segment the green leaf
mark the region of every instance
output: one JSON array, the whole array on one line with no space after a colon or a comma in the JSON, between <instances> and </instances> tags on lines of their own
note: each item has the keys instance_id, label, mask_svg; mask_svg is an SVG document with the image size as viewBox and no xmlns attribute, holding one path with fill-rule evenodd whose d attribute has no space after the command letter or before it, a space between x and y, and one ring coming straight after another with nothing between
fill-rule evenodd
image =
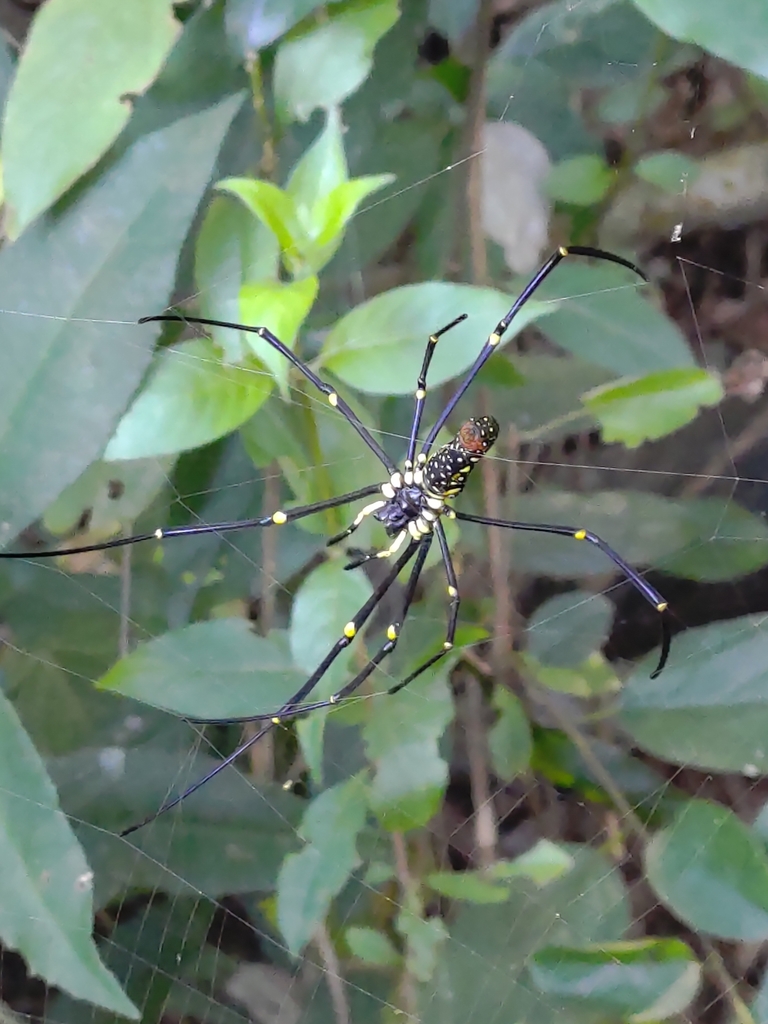
<instances>
[{"instance_id":1,"label":"green leaf","mask_svg":"<svg viewBox=\"0 0 768 1024\"><path fill-rule=\"evenodd\" d=\"M494 771L501 780L510 780L528 769L532 750L532 741L529 723L520 699L501 685L494 692L494 704L499 714L488 735L489 751Z\"/></svg>"},{"instance_id":2,"label":"green leaf","mask_svg":"<svg viewBox=\"0 0 768 1024\"><path fill-rule=\"evenodd\" d=\"M365 825L367 810L365 785L360 778L352 778L325 791L312 801L305 815L300 831L307 844L303 850L287 857L280 872L277 896L277 921L289 951L296 957L309 941L328 913L332 900L341 890L360 861L356 846L358 834Z\"/></svg>"},{"instance_id":3,"label":"green leaf","mask_svg":"<svg viewBox=\"0 0 768 1024\"><path fill-rule=\"evenodd\" d=\"M148 828L136 831L128 842L117 833L156 811L171 793L179 793L219 764L216 759L188 749L189 731L183 724L170 720L184 742L179 750L166 737L166 731L135 749L120 747L85 748L51 761L49 767L60 792L63 809L76 820L75 829L95 873L97 907L101 908L127 890L161 891L176 899L193 891L217 901L228 894L274 891L283 858L298 847L296 828L307 803L276 784L258 784L234 771L224 772L186 799L180 809L163 815Z\"/></svg>"},{"instance_id":4,"label":"green leaf","mask_svg":"<svg viewBox=\"0 0 768 1024\"><path fill-rule=\"evenodd\" d=\"M689 344L673 321L644 297L644 284L625 269L603 263L588 265L575 259L562 266L542 286L536 297L541 300L559 300L557 307L542 322L542 331L559 346L586 361L624 376L638 376L660 370L696 366Z\"/></svg>"},{"instance_id":5,"label":"green leaf","mask_svg":"<svg viewBox=\"0 0 768 1024\"><path fill-rule=\"evenodd\" d=\"M244 619L226 618L196 623L164 634L141 645L117 663L97 684L100 689L117 692L178 715L208 720L245 718L249 716L274 713L300 686L305 674L293 667L280 634L274 632L267 638L256 635Z\"/></svg>"},{"instance_id":6,"label":"green leaf","mask_svg":"<svg viewBox=\"0 0 768 1024\"><path fill-rule=\"evenodd\" d=\"M763 941L768 934L768 857L762 842L729 809L703 800L692 800L681 808L672 822L653 837L646 850L646 868L649 881L658 895L680 919L697 931L702 931L727 940L742 941Z\"/></svg>"},{"instance_id":7,"label":"green leaf","mask_svg":"<svg viewBox=\"0 0 768 1024\"><path fill-rule=\"evenodd\" d=\"M600 1012L610 1018L657 1021L682 1013L696 994L701 980L701 969L688 946L676 939L650 939L636 942L611 943L595 948L579 949L549 946L533 954L530 966L531 980L543 994L555 997L574 999L584 1007Z\"/></svg>"},{"instance_id":8,"label":"green leaf","mask_svg":"<svg viewBox=\"0 0 768 1024\"><path fill-rule=\"evenodd\" d=\"M370 194L384 187L394 180L392 175L382 174L353 179L338 186L329 194L318 199L310 213L311 223L308 230L312 237L312 242L306 253L306 259L310 267L316 272L322 269L336 253L342 241L345 227L355 214L360 203Z\"/></svg>"},{"instance_id":9,"label":"green leaf","mask_svg":"<svg viewBox=\"0 0 768 1024\"><path fill-rule=\"evenodd\" d=\"M344 936L346 942L352 954L367 963L377 966L390 966L398 964L401 957L388 938L381 932L373 928L352 926L346 929Z\"/></svg>"},{"instance_id":10,"label":"green leaf","mask_svg":"<svg viewBox=\"0 0 768 1024\"><path fill-rule=\"evenodd\" d=\"M751 514L727 498L671 499L640 492L598 492L585 497L574 493L541 489L536 493L517 496L509 511L515 518L533 523L550 523L590 529L605 540L632 566L652 565L693 579L710 580L729 579L761 567L768 561L768 528L762 518ZM517 569L565 578L594 574L610 567L603 556L590 544L544 534L511 534L510 539ZM463 536L469 535L468 526L462 524Z\"/></svg>"},{"instance_id":11,"label":"green leaf","mask_svg":"<svg viewBox=\"0 0 768 1024\"><path fill-rule=\"evenodd\" d=\"M16 235L46 209L103 156L130 118L132 96L146 90L160 69L179 31L169 0L133 0L128 4L105 4L97 0L49 0L35 17L6 106L2 150L6 197L12 208Z\"/></svg>"},{"instance_id":12,"label":"green leaf","mask_svg":"<svg viewBox=\"0 0 768 1024\"><path fill-rule=\"evenodd\" d=\"M309 313L317 295L318 279L312 275L290 283L266 281L244 284L240 291L240 319L242 323L253 326L266 325L272 333L289 348L293 349L300 328ZM252 332L243 332L245 342L277 379L285 397L287 389L290 366L287 360L262 338Z\"/></svg>"},{"instance_id":13,"label":"green leaf","mask_svg":"<svg viewBox=\"0 0 768 1024\"><path fill-rule=\"evenodd\" d=\"M433 977L441 948L445 945L450 937L445 923L438 917L425 918L408 907L404 907L395 922L396 929L406 939L406 961L408 973L417 980L426 983Z\"/></svg>"},{"instance_id":14,"label":"green leaf","mask_svg":"<svg viewBox=\"0 0 768 1024\"><path fill-rule=\"evenodd\" d=\"M514 879L528 879L533 882L540 888L553 882L565 875L575 867L576 861L573 855L564 847L543 839L538 841L534 847L510 861L504 860L498 861L487 870L487 877L494 880L507 881Z\"/></svg>"},{"instance_id":15,"label":"green leaf","mask_svg":"<svg viewBox=\"0 0 768 1024\"><path fill-rule=\"evenodd\" d=\"M696 44L737 66L768 79L768 57L764 42L768 36L768 10L761 0L742 0L737 10L726 7L718 0L678 0L673 4L660 0L633 0L637 7L663 31L674 38Z\"/></svg>"},{"instance_id":16,"label":"green leaf","mask_svg":"<svg viewBox=\"0 0 768 1024\"><path fill-rule=\"evenodd\" d=\"M561 161L553 167L547 180L547 191L550 197L557 201L574 205L589 206L600 202L606 195L616 179L616 172L609 168L602 157L595 155L580 155Z\"/></svg>"},{"instance_id":17,"label":"green leaf","mask_svg":"<svg viewBox=\"0 0 768 1024\"><path fill-rule=\"evenodd\" d=\"M489 1021L553 1021L572 1022L577 1019L574 1005L563 999L546 999L532 984L526 971L532 954L546 945L582 946L622 939L631 919L620 872L605 858L589 847L572 845L565 848L573 859L572 869L540 889L533 881L518 878L510 887L510 898L504 903L481 905L463 903L451 923L450 938L440 949L436 972L420 993L420 1018L423 1024L478 1024Z\"/></svg>"},{"instance_id":18,"label":"green leaf","mask_svg":"<svg viewBox=\"0 0 768 1024\"><path fill-rule=\"evenodd\" d=\"M438 743L454 713L447 681L450 668L456 659L456 654L443 659L434 669L428 670L408 687L378 703L363 733L368 757L375 763L376 773L371 787L370 804L384 828L390 831L407 831L425 825L438 810L448 779L448 765L440 755ZM385 680L384 686L391 685L397 680L390 678ZM373 680L382 679L379 673Z\"/></svg>"},{"instance_id":19,"label":"green leaf","mask_svg":"<svg viewBox=\"0 0 768 1024\"><path fill-rule=\"evenodd\" d=\"M215 345L210 340L199 338L161 349L147 383L118 425L104 455L107 462L169 455L203 446L231 432L251 417L267 398L273 386L273 379L253 358L244 366L227 365Z\"/></svg>"},{"instance_id":20,"label":"green leaf","mask_svg":"<svg viewBox=\"0 0 768 1024\"><path fill-rule=\"evenodd\" d=\"M0 354L0 517L4 542L32 520L100 454L150 361L154 335L153 328L101 323L104 318L132 321L151 310L165 307L175 278L178 254L206 186L223 137L242 99L237 97L138 140L56 218L46 216L13 245L0 252L0 308L32 315L13 317Z\"/></svg>"},{"instance_id":21,"label":"green leaf","mask_svg":"<svg viewBox=\"0 0 768 1024\"><path fill-rule=\"evenodd\" d=\"M504 902L510 897L510 890L502 885L494 884L485 878L481 872L463 871L443 871L430 873L426 879L428 885L436 892L453 899L464 900L479 904Z\"/></svg>"},{"instance_id":22,"label":"green leaf","mask_svg":"<svg viewBox=\"0 0 768 1024\"><path fill-rule=\"evenodd\" d=\"M227 35L242 58L248 59L256 52L273 43L314 10L323 4L325 0L228 0L225 12Z\"/></svg>"},{"instance_id":23,"label":"green leaf","mask_svg":"<svg viewBox=\"0 0 768 1024\"><path fill-rule=\"evenodd\" d=\"M370 72L374 48L379 40L397 21L399 13L397 0L352 0L339 8L331 8L325 18L283 42L277 53L274 76L275 103L282 117L306 121L317 107L327 109L337 106L360 86Z\"/></svg>"},{"instance_id":24,"label":"green leaf","mask_svg":"<svg viewBox=\"0 0 768 1024\"><path fill-rule=\"evenodd\" d=\"M302 155L293 168L287 181L285 191L293 200L300 217L306 223L311 223L313 219L311 212L318 200L329 195L339 186L349 181L347 161L344 149L342 127L340 113L336 107L331 107L327 112L324 129Z\"/></svg>"},{"instance_id":25,"label":"green leaf","mask_svg":"<svg viewBox=\"0 0 768 1024\"><path fill-rule=\"evenodd\" d=\"M363 571L345 571L342 562L335 560L323 564L314 569L298 588L291 611L290 642L294 662L307 673L313 672L343 632L345 626L354 616L371 595L373 587ZM299 719L297 729L304 755L316 781L322 779L322 752L325 721L329 709L318 711L307 717ZM308 700L326 699L347 681L356 655L355 645L342 651L318 683Z\"/></svg>"},{"instance_id":26,"label":"green leaf","mask_svg":"<svg viewBox=\"0 0 768 1024\"><path fill-rule=\"evenodd\" d=\"M470 318L440 338L430 372L429 384L432 389L468 369L480 351L488 335L511 305L511 299L498 291L442 282L430 282L395 288L361 304L337 322L327 336L322 353L323 365L350 386L367 393L390 395L411 394L429 336L458 314L465 312ZM504 340L508 340L527 325L553 310L553 306L531 301L525 305Z\"/></svg>"},{"instance_id":27,"label":"green leaf","mask_svg":"<svg viewBox=\"0 0 768 1024\"><path fill-rule=\"evenodd\" d=\"M750 777L768 773L768 751L765 740L768 729L768 637L764 616L749 616L685 631L674 640L670 664L656 681L648 679L648 665L641 665L629 679L621 696L620 722L640 747L674 763L725 772L742 772Z\"/></svg>"},{"instance_id":28,"label":"green leaf","mask_svg":"<svg viewBox=\"0 0 768 1024\"><path fill-rule=\"evenodd\" d=\"M701 407L718 405L725 395L719 375L706 370L681 368L653 373L634 380L613 382L594 389L582 396L583 405L598 418L606 442L620 442L629 447L636 447L647 440L654 440L672 433L695 418Z\"/></svg>"},{"instance_id":29,"label":"green leaf","mask_svg":"<svg viewBox=\"0 0 768 1024\"><path fill-rule=\"evenodd\" d=\"M570 668L580 667L592 654L600 651L608 637L614 616L614 607L608 599L601 595L578 591L560 595L541 604L527 622L527 653L546 665Z\"/></svg>"},{"instance_id":30,"label":"green leaf","mask_svg":"<svg viewBox=\"0 0 768 1024\"><path fill-rule=\"evenodd\" d=\"M671 150L648 154L640 159L634 167L634 173L640 178L674 195L679 195L685 188L693 183L698 176L700 168L698 162L684 154Z\"/></svg>"},{"instance_id":31,"label":"green leaf","mask_svg":"<svg viewBox=\"0 0 768 1024\"><path fill-rule=\"evenodd\" d=\"M243 217L241 205L232 195L214 196L207 210L197 237L195 252L195 277L198 290L197 299L201 315L209 318L233 322L243 322L240 295L241 285L253 282L277 281L280 261L279 245L269 229L253 217ZM208 332L223 352L227 362L239 363L250 344L246 333L223 328L209 327Z\"/></svg>"},{"instance_id":32,"label":"green leaf","mask_svg":"<svg viewBox=\"0 0 768 1024\"><path fill-rule=\"evenodd\" d=\"M93 874L59 807L57 794L39 757L9 702L0 694L0 852L3 868L0 878L0 935L4 944L18 950L25 957L30 971L77 997L133 1019L140 1015L101 962L92 938L93 902Z\"/></svg>"},{"instance_id":33,"label":"green leaf","mask_svg":"<svg viewBox=\"0 0 768 1024\"><path fill-rule=\"evenodd\" d=\"M293 198L271 183L250 178L229 178L218 182L216 187L222 191L230 193L240 199L256 218L269 229L277 240L289 270L295 265L299 254L306 248L307 242Z\"/></svg>"}]
</instances>

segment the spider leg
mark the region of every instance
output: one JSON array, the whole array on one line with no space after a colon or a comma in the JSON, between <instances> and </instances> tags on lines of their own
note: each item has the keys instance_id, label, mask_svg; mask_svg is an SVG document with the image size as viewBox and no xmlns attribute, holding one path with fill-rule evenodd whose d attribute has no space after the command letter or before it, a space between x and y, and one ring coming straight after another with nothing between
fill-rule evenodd
<instances>
[{"instance_id":1,"label":"spider leg","mask_svg":"<svg viewBox=\"0 0 768 1024\"><path fill-rule=\"evenodd\" d=\"M433 656L418 666L408 677L391 688L387 692L392 695L403 689L424 672L448 653L453 647L461 600L458 583L447 540L442 524L439 520L435 524L435 531L437 535L448 585L448 593L450 597L450 603L446 636L442 649Z\"/></svg>"},{"instance_id":2,"label":"spider leg","mask_svg":"<svg viewBox=\"0 0 768 1024\"><path fill-rule=\"evenodd\" d=\"M370 560L377 559L382 559L392 557L402 546L409 535L409 531L403 528L396 536L388 548L382 550L370 552L361 552L345 565L345 569L349 570L357 568Z\"/></svg>"},{"instance_id":3,"label":"spider leg","mask_svg":"<svg viewBox=\"0 0 768 1024\"><path fill-rule=\"evenodd\" d=\"M417 388L414 395L416 401L405 463L406 473L412 468L414 458L416 443L427 395L427 375L439 338L463 321L467 319L467 314L462 314L429 337L425 351L422 366L417 382Z\"/></svg>"},{"instance_id":4,"label":"spider leg","mask_svg":"<svg viewBox=\"0 0 768 1024\"><path fill-rule=\"evenodd\" d=\"M159 809L141 821L120 832L121 837L126 837L177 806L234 762L283 720L326 706L340 699L338 694L326 701L308 705L300 704L316 686L342 651L348 647L359 630L366 622L394 582L400 572L415 554L419 542L412 541L370 597L345 627L342 634L312 674L296 693L274 714L267 716L259 715L235 720L229 719L224 721L252 722L268 720L258 732L248 738L223 760L179 795L163 803ZM348 692L349 683L340 693L344 695Z\"/></svg>"},{"instance_id":5,"label":"spider leg","mask_svg":"<svg viewBox=\"0 0 768 1024\"><path fill-rule=\"evenodd\" d=\"M356 531L366 517L372 514L379 509L386 505L386 500L380 499L364 507L355 518L349 527L332 537L326 542L326 546L332 546L337 544Z\"/></svg>"},{"instance_id":6,"label":"spider leg","mask_svg":"<svg viewBox=\"0 0 768 1024\"><path fill-rule=\"evenodd\" d=\"M524 531L569 537L575 540L589 542L601 550L613 563L625 578L660 615L662 640L659 661L656 668L651 674L651 678L656 678L664 668L670 651L671 637L667 614L668 604L659 592L653 587L615 551L597 535L585 529L565 526L502 520L455 511L455 516L458 520L519 531Z\"/></svg>"},{"instance_id":7,"label":"spider leg","mask_svg":"<svg viewBox=\"0 0 768 1024\"><path fill-rule=\"evenodd\" d=\"M318 377L310 367L300 359L283 343L265 327L246 325L213 319L175 314L161 314L141 318L137 323L160 322L178 322L233 329L257 334L285 358L316 388L324 395L331 406L337 409L358 434L391 475L397 472L397 467L387 454L345 401L338 394L333 387Z\"/></svg>"},{"instance_id":8,"label":"spider leg","mask_svg":"<svg viewBox=\"0 0 768 1024\"><path fill-rule=\"evenodd\" d=\"M644 280L648 280L641 270L631 262L617 255L593 247L573 246L567 248L561 247L543 264L517 298L508 312L499 322L489 337L463 381L433 425L422 447L422 454L426 455L442 427L487 360L499 345L512 320L557 266L568 256L586 256L624 266L639 275Z\"/></svg>"},{"instance_id":9,"label":"spider leg","mask_svg":"<svg viewBox=\"0 0 768 1024\"><path fill-rule=\"evenodd\" d=\"M373 484L335 498L289 509L285 511L279 510L269 516L246 520L161 529L148 533L133 535L99 543L34 552L0 552L0 559L19 559L32 560L108 550L153 540L157 541L175 537L215 533L226 533L241 530L285 524L331 508L337 507L380 492L380 485Z\"/></svg>"}]
</instances>

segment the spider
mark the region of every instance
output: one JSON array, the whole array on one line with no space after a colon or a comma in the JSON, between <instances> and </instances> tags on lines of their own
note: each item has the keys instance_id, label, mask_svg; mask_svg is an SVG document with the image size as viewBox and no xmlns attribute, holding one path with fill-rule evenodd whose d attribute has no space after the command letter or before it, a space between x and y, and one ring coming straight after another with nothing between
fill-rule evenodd
<instances>
[{"instance_id":1,"label":"spider","mask_svg":"<svg viewBox=\"0 0 768 1024\"><path fill-rule=\"evenodd\" d=\"M429 337L415 391L415 406L403 468L398 467L338 393L266 328L171 313L145 317L139 322L178 321L254 332L284 356L325 398L341 414L385 468L388 479L336 497L250 520L179 527L119 538L106 542L33 553L20 552L0 553L0 558L39 558L106 550L151 540L281 525L370 497L346 529L326 542L334 546L352 535L366 518L372 517L382 525L391 543L381 550L354 554L346 568L355 568L372 559L390 560L390 568L369 598L346 625L338 639L300 689L274 714L254 716L240 721L264 721L263 727L243 741L233 752L181 794L164 802L156 812L120 833L125 837L181 803L242 755L274 727L291 718L334 705L356 692L384 659L395 649L433 540L437 537L450 600L443 647L386 692L393 694L404 688L451 650L456 632L460 605L459 585L441 518L513 530L563 536L590 543L602 551L625 578L661 616L661 647L659 661L650 678L655 678L666 664L671 643L666 600L601 538L583 527L509 521L466 513L454 508L449 502L461 494L475 465L492 448L500 429L492 415L468 419L450 441L432 452L435 439L458 403L500 343L514 317L556 267L568 256L591 257L624 266L645 279L638 267L620 256L588 246L561 247L542 265L489 336L463 380L430 429L417 455L418 440L427 394L428 371L440 337L467 318L463 314ZM412 566L404 589L399 617L388 626L384 642L360 672L325 701L306 701L340 653L350 645L408 563Z\"/></svg>"}]
</instances>

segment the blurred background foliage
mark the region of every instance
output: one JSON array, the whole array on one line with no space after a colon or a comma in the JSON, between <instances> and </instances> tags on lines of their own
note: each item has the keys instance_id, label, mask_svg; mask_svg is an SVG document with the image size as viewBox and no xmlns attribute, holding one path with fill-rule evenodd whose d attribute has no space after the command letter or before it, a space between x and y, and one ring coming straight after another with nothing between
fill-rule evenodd
<instances>
[{"instance_id":1,"label":"blurred background foliage","mask_svg":"<svg viewBox=\"0 0 768 1024\"><path fill-rule=\"evenodd\" d=\"M172 305L192 314L267 326L338 389L395 460L402 458L426 336L463 311L470 317L440 342L432 369L432 415L539 261L558 244L602 245L640 263L651 280L646 288L619 267L567 260L545 284L461 405L462 414L494 411L503 436L460 500L469 512L590 527L645 573L669 600L676 637L668 669L651 682L657 619L594 549L560 538L450 529L463 595L456 651L395 698L381 693L441 646L445 628L445 584L437 564L426 574L400 647L356 700L281 728L174 811L124 840L119 834L235 749L244 727L189 723L273 712L313 669L377 582L323 543L348 522L345 508L275 530L195 536L89 556L1 563L0 826L0 1020L190 1022L449 1022L760 1021L768 1018L765 948L768 937L768 640L767 335L763 282L768 275L768 7L759 0L403 0L130 0L3 0L0 72L3 241L0 258L0 541L21 551L100 541L131 531L255 517L376 482L382 470L340 417L253 333L135 323ZM326 697L362 665L396 606L397 594L318 688ZM382 541L366 522L361 545Z\"/></svg>"}]
</instances>

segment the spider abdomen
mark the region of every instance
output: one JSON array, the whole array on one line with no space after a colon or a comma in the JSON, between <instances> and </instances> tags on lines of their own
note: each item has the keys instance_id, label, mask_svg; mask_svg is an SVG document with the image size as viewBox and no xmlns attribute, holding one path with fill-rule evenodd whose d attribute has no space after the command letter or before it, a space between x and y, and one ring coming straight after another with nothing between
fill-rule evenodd
<instances>
[{"instance_id":1,"label":"spider abdomen","mask_svg":"<svg viewBox=\"0 0 768 1024\"><path fill-rule=\"evenodd\" d=\"M499 431L498 422L490 416L469 419L450 442L443 446L429 458L424 466L422 478L424 488L429 494L439 497L453 497L461 493L474 466L490 449L497 439Z\"/></svg>"}]
</instances>

